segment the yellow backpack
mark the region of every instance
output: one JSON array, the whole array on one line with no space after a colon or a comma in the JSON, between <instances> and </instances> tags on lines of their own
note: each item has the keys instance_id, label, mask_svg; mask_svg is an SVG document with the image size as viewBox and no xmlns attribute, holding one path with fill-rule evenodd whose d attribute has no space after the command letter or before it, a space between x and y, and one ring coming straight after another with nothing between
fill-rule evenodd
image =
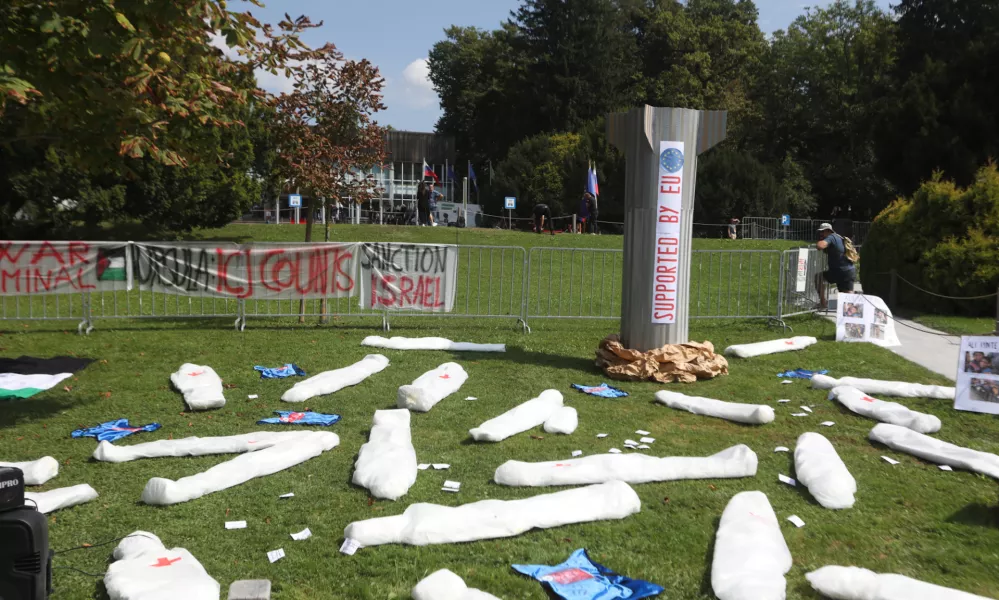
<instances>
[{"instance_id":1,"label":"yellow backpack","mask_svg":"<svg viewBox=\"0 0 999 600\"><path fill-rule=\"evenodd\" d=\"M842 236L844 247L844 258L855 265L860 259L859 254L851 239L845 236Z\"/></svg>"}]
</instances>

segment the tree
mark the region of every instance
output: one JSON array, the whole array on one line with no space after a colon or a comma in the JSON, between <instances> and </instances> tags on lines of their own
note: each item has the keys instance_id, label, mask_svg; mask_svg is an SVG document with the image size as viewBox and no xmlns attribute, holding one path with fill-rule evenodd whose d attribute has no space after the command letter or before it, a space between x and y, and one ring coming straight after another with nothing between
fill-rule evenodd
<instances>
[{"instance_id":1,"label":"tree","mask_svg":"<svg viewBox=\"0 0 999 600\"><path fill-rule=\"evenodd\" d=\"M877 131L879 157L882 172L905 193L910 193L935 170L940 170L959 185L968 185L974 180L978 167L991 157L999 157L999 51L999 9L994 1L902 0L895 6L899 46L897 66L886 88L885 112Z\"/></svg>"},{"instance_id":2,"label":"tree","mask_svg":"<svg viewBox=\"0 0 999 600\"><path fill-rule=\"evenodd\" d=\"M348 60L330 43L318 49L299 52L291 56L303 66L295 73L294 91L277 98L275 125L276 137L279 141L277 170L292 187L300 187L309 192L312 198L351 198L359 204L372 198L376 191L376 183L370 171L385 162L384 129L373 122L372 115L383 109L381 89L384 83L377 68L366 60ZM316 207L312 204L307 212L306 241L311 241ZM330 220L326 218L328 238Z\"/></svg>"},{"instance_id":3,"label":"tree","mask_svg":"<svg viewBox=\"0 0 999 600\"><path fill-rule=\"evenodd\" d=\"M655 106L676 106L699 109L730 111L729 137L738 137L741 122L752 108L749 93L767 47L764 37L757 24L758 11L751 0L690 0L685 4L672 0L653 0L634 13L641 67L641 88L645 103Z\"/></svg>"},{"instance_id":4,"label":"tree","mask_svg":"<svg viewBox=\"0 0 999 600\"><path fill-rule=\"evenodd\" d=\"M531 102L521 117L531 123L535 132L573 131L589 120L600 117L613 110L631 105L635 98L633 88L637 71L635 57L635 37L631 34L627 15L617 0L526 0L512 15L517 34L513 44L528 58L527 73Z\"/></svg>"},{"instance_id":5,"label":"tree","mask_svg":"<svg viewBox=\"0 0 999 600\"><path fill-rule=\"evenodd\" d=\"M845 0L837 0L826 8L810 9L794 21L787 31L775 32L755 93L762 105L761 117L751 128L757 132L753 143L764 163L776 164L790 155L801 165L815 193L820 211L828 215L834 207L854 207L854 213L876 214L892 197L894 189L878 172L873 134L881 108L879 100L894 60L894 23L872 0L858 0L852 5Z\"/></svg>"},{"instance_id":6,"label":"tree","mask_svg":"<svg viewBox=\"0 0 999 600\"><path fill-rule=\"evenodd\" d=\"M228 127L237 124L227 107L248 102L256 87L232 87L232 75L242 69L263 68L273 71L289 69L288 56L304 48L297 35L312 25L307 18L283 21L277 30L260 24L250 13L228 10L225 0L180 0L172 2L101 2L62 0L41 3L24 0L8 0L0 5L0 119L6 120L12 105L21 108L12 128L6 128L0 145L26 141L43 141L73 162L102 169L115 164L118 155L136 159L147 155L166 165L184 165L191 156L201 156L207 148L198 146L197 129L207 126ZM217 32L244 60L244 64L224 59L221 51L208 43Z\"/></svg>"},{"instance_id":7,"label":"tree","mask_svg":"<svg viewBox=\"0 0 999 600\"><path fill-rule=\"evenodd\" d=\"M491 159L503 157L513 144L533 132L527 121L517 117L521 111L528 108L531 98L524 68L525 58L512 44L517 31L512 24L505 24L498 30L490 32L470 27L450 27L445 31L446 39L435 44L428 55L430 78L440 98L442 114L436 125L437 131L455 137L458 154L480 164Z\"/></svg>"}]
</instances>

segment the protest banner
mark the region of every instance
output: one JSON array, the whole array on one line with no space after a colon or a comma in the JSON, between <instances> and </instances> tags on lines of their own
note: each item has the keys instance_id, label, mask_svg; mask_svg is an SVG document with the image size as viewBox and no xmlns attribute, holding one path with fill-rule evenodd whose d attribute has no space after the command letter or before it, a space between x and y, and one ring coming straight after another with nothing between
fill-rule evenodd
<instances>
[{"instance_id":1,"label":"protest banner","mask_svg":"<svg viewBox=\"0 0 999 600\"><path fill-rule=\"evenodd\" d=\"M251 299L301 299L349 297L356 294L356 260L358 244L254 245L237 246L224 244L171 243L167 244L133 244L134 279L141 290L171 293L179 295Z\"/></svg>"},{"instance_id":2,"label":"protest banner","mask_svg":"<svg viewBox=\"0 0 999 600\"><path fill-rule=\"evenodd\" d=\"M958 363L955 409L990 414L999 414L999 337L993 336L962 336Z\"/></svg>"},{"instance_id":3,"label":"protest banner","mask_svg":"<svg viewBox=\"0 0 999 600\"><path fill-rule=\"evenodd\" d=\"M1 241L0 246L0 295L9 296L86 292L110 289L130 289L127 243L99 243L79 241Z\"/></svg>"},{"instance_id":4,"label":"protest banner","mask_svg":"<svg viewBox=\"0 0 999 600\"><path fill-rule=\"evenodd\" d=\"M438 245L383 243L365 243L361 245L360 257L361 307L382 310L432 312L450 312L453 308L456 287L458 247L451 245Z\"/></svg>"},{"instance_id":5,"label":"protest banner","mask_svg":"<svg viewBox=\"0 0 999 600\"><path fill-rule=\"evenodd\" d=\"M868 342L884 347L895 347L901 345L896 334L892 313L880 297L869 295L839 293L837 301L837 330L836 342Z\"/></svg>"}]
</instances>

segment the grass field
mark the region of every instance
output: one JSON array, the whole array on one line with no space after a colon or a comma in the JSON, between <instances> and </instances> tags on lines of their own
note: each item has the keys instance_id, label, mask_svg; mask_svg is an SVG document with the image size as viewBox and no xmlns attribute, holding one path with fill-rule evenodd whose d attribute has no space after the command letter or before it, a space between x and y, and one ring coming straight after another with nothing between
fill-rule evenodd
<instances>
[{"instance_id":1,"label":"grass field","mask_svg":"<svg viewBox=\"0 0 999 600\"><path fill-rule=\"evenodd\" d=\"M149 477L179 478L199 472L231 457L166 458L111 465L90 460L95 442L69 438L74 429L125 416L134 424L161 422L163 429L122 440L123 445L172 437L230 435L279 426L256 426L254 421L290 407L278 398L294 381L261 381L252 366L296 362L310 374L351 364L369 352L358 343L377 329L342 320L328 326L260 321L238 334L227 320L176 322L104 322L91 336L78 336L55 323L4 323L0 343L2 356L71 354L99 359L70 382L28 400L0 404L0 458L9 461L55 456L62 466L58 477L36 491L88 482L102 495L96 501L49 515L51 545L56 550L119 537L140 529L156 533L169 546L187 547L225 589L235 579L264 578L274 581L276 599L407 598L414 583L436 569L449 568L474 586L505 598L544 598L540 585L511 571L512 563L558 564L577 548L586 547L594 559L626 575L653 581L666 587L665 599L711 599L710 566L718 520L731 495L744 490L764 490L777 513L795 562L787 580L789 599L815 599L803 574L826 564L858 565L880 572L894 572L992 597L999 596L999 534L995 481L966 472L942 472L935 466L867 441L874 422L849 413L802 381L782 386L775 373L788 368L830 369L831 374L940 383L945 380L879 347L836 344L833 324L822 319L792 319L795 334L817 336L821 343L800 352L732 362L730 375L674 389L690 394L741 402L773 404L778 415L774 424L752 427L674 411L653 403L654 383L621 383L631 397L609 401L572 392L569 384L605 381L592 362L599 339L616 330L616 321L536 321L532 335L521 334L513 321L399 319L392 321L394 335L443 335L458 340L507 343L509 352L497 355L386 351L392 366L359 385L294 407L341 414L344 419L331 429L341 437L340 447L291 469L183 504L153 508L138 501ZM657 439L649 453L655 456L705 456L744 442L760 456L757 477L635 485L643 511L624 520L567 526L501 540L424 547L386 546L363 549L350 558L337 553L344 527L352 521L398 514L415 501L453 506L486 498L513 499L558 490L505 488L491 482L494 469L506 460L548 461L569 457L573 450L599 454L635 435L635 429L646 429ZM367 439L374 410L395 407L395 389L449 359L462 363L471 377L462 389L426 414L413 414L413 442L420 462L450 462L450 471L421 471L416 484L400 502L374 501L350 481L358 449ZM798 434L818 430L831 440L858 482L857 504L852 510L830 511L819 506L804 489L778 483L779 472L795 477L792 455L772 452L777 445L793 448ZM549 388L559 389L580 414L580 428L570 437L528 432L496 444L472 444L466 431ZM954 412L946 401L905 400L912 409L939 415L945 425L938 438L987 452L999 452L999 426L991 416ZM169 377L184 361L212 365L227 383L227 407L205 413L186 413L181 396L170 388ZM694 321L691 338L711 341L718 347L781 336L758 321ZM55 572L55 599L104 598L101 581L65 569ZM111 545L57 556L55 565L104 572ZM202 237L239 237L281 228L247 225ZM590 244L619 243L608 236L561 236ZM458 495L439 491L445 478L463 483ZM309 541L293 542L288 535L309 526L314 535ZM497 241L506 236L535 239L532 235L486 232L480 238ZM288 557L269 565L265 552L283 547ZM247 520L247 530L225 531L226 520ZM802 404L815 409L810 417L791 418ZM800 530L785 520L793 513L807 522ZM883 454L901 461L893 467L880 459Z\"/></svg>"},{"instance_id":2,"label":"grass field","mask_svg":"<svg viewBox=\"0 0 999 600\"><path fill-rule=\"evenodd\" d=\"M988 335L994 332L996 328L996 318L982 317L970 317L935 315L921 315L914 317L914 321L935 329L956 335Z\"/></svg>"}]
</instances>

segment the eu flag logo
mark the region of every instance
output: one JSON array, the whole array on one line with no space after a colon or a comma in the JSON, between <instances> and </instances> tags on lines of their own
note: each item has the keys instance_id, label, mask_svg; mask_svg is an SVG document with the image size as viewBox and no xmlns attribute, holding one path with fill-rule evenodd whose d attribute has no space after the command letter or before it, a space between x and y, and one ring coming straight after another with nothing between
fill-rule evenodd
<instances>
[{"instance_id":1,"label":"eu flag logo","mask_svg":"<svg viewBox=\"0 0 999 600\"><path fill-rule=\"evenodd\" d=\"M661 154L660 161L662 169L671 174L679 172L682 168L684 164L684 159L683 154L680 150L673 148L668 148Z\"/></svg>"}]
</instances>

